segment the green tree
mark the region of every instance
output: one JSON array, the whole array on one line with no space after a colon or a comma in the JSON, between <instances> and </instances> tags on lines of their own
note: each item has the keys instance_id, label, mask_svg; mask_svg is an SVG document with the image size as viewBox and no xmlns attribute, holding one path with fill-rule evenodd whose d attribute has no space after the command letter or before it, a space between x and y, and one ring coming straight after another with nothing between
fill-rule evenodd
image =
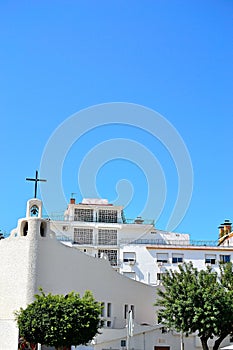
<instances>
[{"instance_id":1,"label":"green tree","mask_svg":"<svg viewBox=\"0 0 233 350\"><path fill-rule=\"evenodd\" d=\"M182 265L179 265L179 271L169 271L165 273L162 279L163 283L163 287L158 292L159 297L155 305L160 306L159 316L163 323L169 327L183 333L187 336L193 332L197 332L202 344L203 350L208 350L208 340L214 337L217 337L214 344L213 350L217 350L223 339L233 331L233 305L232 301L233 293L232 289L233 285L232 264L225 264L220 266L221 274L220 279L216 272L212 271L210 267L205 270L198 271L191 263Z\"/></svg>"},{"instance_id":2,"label":"green tree","mask_svg":"<svg viewBox=\"0 0 233 350\"><path fill-rule=\"evenodd\" d=\"M82 297L77 293L72 292L66 295L52 295L50 292L47 296L40 288L41 295L35 295L35 301L28 305L26 309L20 309L16 314L16 319L19 329L19 334L32 343L40 343L49 346L53 346L57 349L62 349L66 346L85 344L89 342L98 332L98 329L102 326L101 319L101 303L97 302L90 291L86 291Z\"/></svg>"}]
</instances>

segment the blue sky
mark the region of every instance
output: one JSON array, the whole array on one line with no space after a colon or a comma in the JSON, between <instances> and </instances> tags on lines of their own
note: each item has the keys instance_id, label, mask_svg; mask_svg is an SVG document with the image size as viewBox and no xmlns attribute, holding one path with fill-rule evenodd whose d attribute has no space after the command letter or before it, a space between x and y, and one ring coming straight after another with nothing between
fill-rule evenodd
<instances>
[{"instance_id":1,"label":"blue sky","mask_svg":"<svg viewBox=\"0 0 233 350\"><path fill-rule=\"evenodd\" d=\"M33 185L25 181L25 177L32 177L40 167L41 159L46 144L55 130L73 114L94 105L113 102L135 103L157 111L178 131L189 151L193 166L194 180L193 193L189 208L176 231L190 233L192 238L198 240L216 240L218 233L217 227L225 219L233 220L232 201L233 190L232 179L233 166L232 161L233 49L232 45L233 29L232 23L233 5L231 0L181 1L177 0L135 1L44 1L32 2L21 0L0 2L0 18L1 47L0 54L1 169L0 228L8 233L16 226L18 217L24 217L26 201L33 196ZM164 209L156 224L158 228L165 229L177 196L178 178L174 162L164 146L149 134L133 126L119 125L106 125L90 131L77 140L68 153L62 169L62 188L68 202L71 192L75 192L77 201L81 201L81 194L77 179L80 165L90 150L100 143L113 138L132 139L148 148L159 161L166 179L167 193ZM133 218L139 214L148 194L147 174L130 160L113 159L103 166L96 175L96 184L100 196L113 201L116 196L116 183L122 179L128 179L133 187L133 196L126 210L126 217ZM54 211L64 210L57 206L54 200ZM50 187L49 182L42 185L44 190ZM54 154L55 161L60 154Z\"/></svg>"}]
</instances>

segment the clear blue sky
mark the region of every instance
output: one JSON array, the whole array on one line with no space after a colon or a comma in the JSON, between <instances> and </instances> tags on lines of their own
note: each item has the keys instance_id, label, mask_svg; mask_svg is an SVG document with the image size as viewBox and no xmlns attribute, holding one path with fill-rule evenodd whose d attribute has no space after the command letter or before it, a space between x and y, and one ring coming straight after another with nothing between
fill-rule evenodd
<instances>
[{"instance_id":1,"label":"clear blue sky","mask_svg":"<svg viewBox=\"0 0 233 350\"><path fill-rule=\"evenodd\" d=\"M145 106L158 112L166 118L180 134L189 150L194 172L194 185L192 198L188 211L175 231L190 233L193 239L216 240L218 233L217 227L225 218L233 220L232 200L233 196L232 174L233 80L233 26L232 22L233 4L231 0L105 1L44 1L15 1L1 1L0 8L0 22L1 48L0 52L1 134L0 228L8 232L16 226L18 218L24 216L26 201L33 196L33 185L25 181L25 177L32 177L39 168L44 148L55 129L72 114L93 105L111 102L128 102ZM137 129L123 125L109 126L97 128L75 143L67 156L62 170L63 190L68 201L71 192L77 193L77 201L82 200L77 180L77 175L82 159L94 146L111 138L130 138L147 147L159 161L167 180L167 195L164 209L156 224L158 228L165 229L176 198L178 182L174 164L162 146L149 135ZM97 187L101 196L113 201L116 195L115 186L120 179L128 179L134 188L133 198L126 210L126 217L136 217L147 197L146 175L133 162L117 159L113 160L102 167L97 175ZM54 202L54 211L63 211Z\"/></svg>"}]
</instances>

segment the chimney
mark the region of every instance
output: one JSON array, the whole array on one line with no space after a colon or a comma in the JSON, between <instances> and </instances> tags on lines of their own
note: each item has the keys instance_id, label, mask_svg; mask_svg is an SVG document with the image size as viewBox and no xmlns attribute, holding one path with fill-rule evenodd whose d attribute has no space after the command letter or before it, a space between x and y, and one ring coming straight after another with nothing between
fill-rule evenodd
<instances>
[{"instance_id":1,"label":"chimney","mask_svg":"<svg viewBox=\"0 0 233 350\"><path fill-rule=\"evenodd\" d=\"M219 239L223 237L224 235L224 227L225 226L221 225L218 227L219 231Z\"/></svg>"},{"instance_id":2,"label":"chimney","mask_svg":"<svg viewBox=\"0 0 233 350\"><path fill-rule=\"evenodd\" d=\"M75 198L70 198L70 204L75 204Z\"/></svg>"},{"instance_id":3,"label":"chimney","mask_svg":"<svg viewBox=\"0 0 233 350\"><path fill-rule=\"evenodd\" d=\"M225 220L223 224L222 224L224 228L224 233L225 235L229 233L231 233L232 229L231 225L233 224L229 221L231 220Z\"/></svg>"}]
</instances>

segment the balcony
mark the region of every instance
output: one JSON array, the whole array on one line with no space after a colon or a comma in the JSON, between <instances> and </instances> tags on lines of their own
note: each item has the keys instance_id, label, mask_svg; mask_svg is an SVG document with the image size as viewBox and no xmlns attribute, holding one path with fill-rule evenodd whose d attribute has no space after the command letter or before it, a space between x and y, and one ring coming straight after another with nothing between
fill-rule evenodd
<instances>
[{"instance_id":1,"label":"balcony","mask_svg":"<svg viewBox=\"0 0 233 350\"><path fill-rule=\"evenodd\" d=\"M126 240L122 239L119 243L121 244L130 245L130 244L135 245L147 245L168 246L195 247L215 247L219 249L232 248L233 248L233 245L225 247L223 246L219 246L218 244L218 240L212 241L205 241L199 240L201 241L189 240L174 240L154 239L146 239Z\"/></svg>"}]
</instances>

